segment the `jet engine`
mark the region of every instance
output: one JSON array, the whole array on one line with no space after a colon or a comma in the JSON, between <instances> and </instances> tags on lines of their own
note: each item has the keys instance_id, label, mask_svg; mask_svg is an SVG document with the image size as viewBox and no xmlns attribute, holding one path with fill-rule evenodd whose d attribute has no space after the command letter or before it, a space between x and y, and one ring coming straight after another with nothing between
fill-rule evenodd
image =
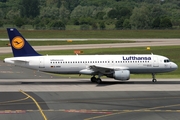
<instances>
[{"instance_id":1,"label":"jet engine","mask_svg":"<svg viewBox=\"0 0 180 120\"><path fill-rule=\"evenodd\" d=\"M114 71L113 76L114 79L119 80L129 80L130 78L130 71L128 70L117 70L119 71Z\"/></svg>"}]
</instances>

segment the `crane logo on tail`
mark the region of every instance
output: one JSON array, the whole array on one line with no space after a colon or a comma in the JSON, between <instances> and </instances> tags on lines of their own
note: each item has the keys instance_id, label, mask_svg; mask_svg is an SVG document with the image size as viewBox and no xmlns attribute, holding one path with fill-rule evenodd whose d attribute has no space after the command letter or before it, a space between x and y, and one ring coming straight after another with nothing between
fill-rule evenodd
<instances>
[{"instance_id":1,"label":"crane logo on tail","mask_svg":"<svg viewBox=\"0 0 180 120\"><path fill-rule=\"evenodd\" d=\"M25 43L23 38L19 36L15 37L14 37L11 44L12 44L12 46L16 49L21 49L24 45Z\"/></svg>"}]
</instances>

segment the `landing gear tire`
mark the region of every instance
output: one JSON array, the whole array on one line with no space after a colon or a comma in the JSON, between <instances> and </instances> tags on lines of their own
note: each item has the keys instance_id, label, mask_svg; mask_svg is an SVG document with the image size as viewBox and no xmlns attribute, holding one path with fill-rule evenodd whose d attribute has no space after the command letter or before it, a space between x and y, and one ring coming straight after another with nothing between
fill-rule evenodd
<instances>
[{"instance_id":1,"label":"landing gear tire","mask_svg":"<svg viewBox=\"0 0 180 120\"><path fill-rule=\"evenodd\" d=\"M155 73L152 73L152 79L153 77L152 81L153 83L157 82L156 78L155 77Z\"/></svg>"},{"instance_id":2,"label":"landing gear tire","mask_svg":"<svg viewBox=\"0 0 180 120\"><path fill-rule=\"evenodd\" d=\"M155 79L153 79L152 82L154 82L154 83L158 81Z\"/></svg>"},{"instance_id":3,"label":"landing gear tire","mask_svg":"<svg viewBox=\"0 0 180 120\"><path fill-rule=\"evenodd\" d=\"M102 81L100 78L97 78L96 81L96 83L100 84Z\"/></svg>"},{"instance_id":4,"label":"landing gear tire","mask_svg":"<svg viewBox=\"0 0 180 120\"><path fill-rule=\"evenodd\" d=\"M96 77L91 77L91 82L94 82L92 83L96 82Z\"/></svg>"}]
</instances>

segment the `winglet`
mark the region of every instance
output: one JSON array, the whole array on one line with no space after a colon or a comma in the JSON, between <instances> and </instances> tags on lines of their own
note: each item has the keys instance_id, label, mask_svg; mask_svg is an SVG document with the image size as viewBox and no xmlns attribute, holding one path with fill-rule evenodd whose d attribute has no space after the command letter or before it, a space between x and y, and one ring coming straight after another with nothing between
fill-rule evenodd
<instances>
[{"instance_id":1,"label":"winglet","mask_svg":"<svg viewBox=\"0 0 180 120\"><path fill-rule=\"evenodd\" d=\"M19 32L16 28L7 28L7 30L9 38L11 45L11 47L15 58L16 57L31 56L40 56L40 54L35 51L32 47L26 40Z\"/></svg>"}]
</instances>

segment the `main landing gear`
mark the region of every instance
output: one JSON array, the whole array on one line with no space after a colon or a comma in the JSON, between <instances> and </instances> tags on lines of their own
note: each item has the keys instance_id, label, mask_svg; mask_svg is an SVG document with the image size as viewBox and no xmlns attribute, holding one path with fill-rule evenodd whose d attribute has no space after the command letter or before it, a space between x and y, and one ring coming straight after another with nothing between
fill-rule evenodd
<instances>
[{"instance_id":1,"label":"main landing gear","mask_svg":"<svg viewBox=\"0 0 180 120\"><path fill-rule=\"evenodd\" d=\"M155 73L152 73L152 79L153 77L152 82L157 82L156 78L155 77Z\"/></svg>"},{"instance_id":2,"label":"main landing gear","mask_svg":"<svg viewBox=\"0 0 180 120\"><path fill-rule=\"evenodd\" d=\"M95 83L93 82L95 82L99 84L103 81L99 78L101 77L97 78L94 76L92 77L91 78L91 82Z\"/></svg>"}]
</instances>

